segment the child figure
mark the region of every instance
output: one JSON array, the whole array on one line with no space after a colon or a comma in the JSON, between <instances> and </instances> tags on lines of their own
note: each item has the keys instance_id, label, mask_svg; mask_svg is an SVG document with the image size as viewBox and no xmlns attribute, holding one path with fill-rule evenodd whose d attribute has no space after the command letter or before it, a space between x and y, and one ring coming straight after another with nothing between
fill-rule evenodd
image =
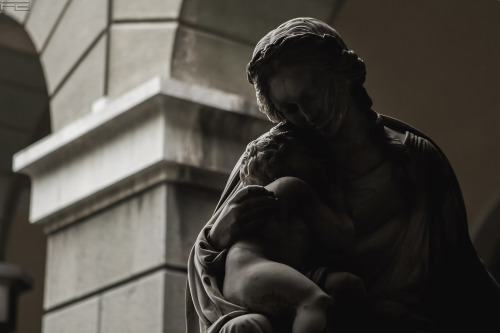
<instances>
[{"instance_id":1,"label":"child figure","mask_svg":"<svg viewBox=\"0 0 500 333\"><path fill-rule=\"evenodd\" d=\"M245 151L240 171L240 178L244 185L262 185L274 194L278 201L278 209L276 213L263 222L257 231L243 237L231 246L227 254L223 294L229 301L247 308L251 311L274 317L282 315L284 311L295 315L293 321L292 332L322 332L325 328L327 320L327 309L333 302L332 298L303 274L315 267L314 258L319 258L317 250L340 254L350 246L354 232L352 220L340 209L336 213L320 200L319 193L324 193L328 188L326 164L313 154L313 150L292 131L272 132L250 143Z\"/></svg>"}]
</instances>

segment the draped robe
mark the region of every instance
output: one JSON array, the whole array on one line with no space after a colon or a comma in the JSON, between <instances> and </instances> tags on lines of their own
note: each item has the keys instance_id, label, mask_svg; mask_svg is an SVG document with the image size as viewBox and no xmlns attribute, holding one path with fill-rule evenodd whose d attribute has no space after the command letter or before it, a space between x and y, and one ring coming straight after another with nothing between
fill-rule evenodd
<instances>
[{"instance_id":1,"label":"draped robe","mask_svg":"<svg viewBox=\"0 0 500 333\"><path fill-rule=\"evenodd\" d=\"M417 187L414 206L419 208L412 213L411 219L421 235L423 247L419 257L412 258L425 265L424 286L416 303L420 315L428 319L433 324L423 330L433 331L467 329L479 331L483 328L494 331L500 331L500 288L479 259L469 237L466 212L460 188L451 166L443 153L432 140L414 128L398 120L372 112L376 118L376 122L389 139L387 143L404 151L408 158L408 177L412 177ZM188 277L186 293L186 316L188 333L201 332L217 333L231 319L248 313L247 309L227 301L221 292L224 275L225 258L228 248L218 252L210 244L207 238L211 225L207 224L201 231L195 242L188 261ZM214 214L219 214L226 201L242 187L238 172L240 160L233 169ZM409 331L416 330L420 328L410 327Z\"/></svg>"}]
</instances>

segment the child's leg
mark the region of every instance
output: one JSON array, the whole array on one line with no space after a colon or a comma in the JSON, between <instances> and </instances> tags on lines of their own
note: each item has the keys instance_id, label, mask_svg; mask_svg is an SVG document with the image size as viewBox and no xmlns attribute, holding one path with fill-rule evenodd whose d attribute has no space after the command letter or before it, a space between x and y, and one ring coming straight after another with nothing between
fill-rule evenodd
<instances>
[{"instance_id":1,"label":"child's leg","mask_svg":"<svg viewBox=\"0 0 500 333\"><path fill-rule=\"evenodd\" d=\"M358 327L363 327L365 320L361 319L365 317L367 296L365 287L363 281L354 274L346 272L332 272L327 275L324 285L325 292L333 298L333 304L329 310L329 324L325 332L352 331L358 331Z\"/></svg>"},{"instance_id":2,"label":"child's leg","mask_svg":"<svg viewBox=\"0 0 500 333\"><path fill-rule=\"evenodd\" d=\"M338 307L346 309L350 312L360 308L366 300L367 296L364 284L361 278L349 272L332 272L327 275L324 287L324 291L329 295L333 297L334 307Z\"/></svg>"},{"instance_id":3,"label":"child's leg","mask_svg":"<svg viewBox=\"0 0 500 333\"><path fill-rule=\"evenodd\" d=\"M309 279L299 272L291 267L277 262L269 261L247 247L240 247L236 245L229 250L226 262L226 273L223 288L223 294L231 302L244 306L252 311L272 316L278 315L284 308L292 311L296 309L296 315L293 325L293 332L322 332L326 324L326 311L332 299Z\"/></svg>"},{"instance_id":4,"label":"child's leg","mask_svg":"<svg viewBox=\"0 0 500 333\"><path fill-rule=\"evenodd\" d=\"M308 299L303 300L303 302L298 305L295 319L294 320L292 332L295 333L306 332L323 332L323 331L327 324L327 309L331 302L331 299L326 295L320 295L316 294Z\"/></svg>"}]
</instances>

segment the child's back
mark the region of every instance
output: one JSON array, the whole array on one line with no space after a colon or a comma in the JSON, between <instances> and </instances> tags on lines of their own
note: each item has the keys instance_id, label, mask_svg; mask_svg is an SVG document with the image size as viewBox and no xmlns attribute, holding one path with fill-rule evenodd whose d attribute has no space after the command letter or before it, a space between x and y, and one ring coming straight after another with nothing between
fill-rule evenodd
<instances>
[{"instance_id":1,"label":"child's back","mask_svg":"<svg viewBox=\"0 0 500 333\"><path fill-rule=\"evenodd\" d=\"M253 233L244 237L233 246L241 247L249 249L270 260L276 261L290 266L303 273L310 268L312 255L314 247L312 240L311 228L308 224L307 217L315 213L310 211L309 207L315 207L311 203L312 200L319 200L306 183L294 177L283 177L266 186L266 189L273 192L277 198L279 209L275 214L261 223L259 228Z\"/></svg>"}]
</instances>

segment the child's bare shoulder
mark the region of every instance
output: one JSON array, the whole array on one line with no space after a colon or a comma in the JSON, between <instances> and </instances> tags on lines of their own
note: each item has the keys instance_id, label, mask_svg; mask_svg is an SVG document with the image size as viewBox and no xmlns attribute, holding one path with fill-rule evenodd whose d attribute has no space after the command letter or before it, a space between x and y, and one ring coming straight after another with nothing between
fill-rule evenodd
<instances>
[{"instance_id":1,"label":"child's bare shoulder","mask_svg":"<svg viewBox=\"0 0 500 333\"><path fill-rule=\"evenodd\" d=\"M266 189L273 192L278 198L307 198L311 199L317 196L316 195L311 186L306 182L299 178L287 176L288 177L282 177L265 186Z\"/></svg>"}]
</instances>

